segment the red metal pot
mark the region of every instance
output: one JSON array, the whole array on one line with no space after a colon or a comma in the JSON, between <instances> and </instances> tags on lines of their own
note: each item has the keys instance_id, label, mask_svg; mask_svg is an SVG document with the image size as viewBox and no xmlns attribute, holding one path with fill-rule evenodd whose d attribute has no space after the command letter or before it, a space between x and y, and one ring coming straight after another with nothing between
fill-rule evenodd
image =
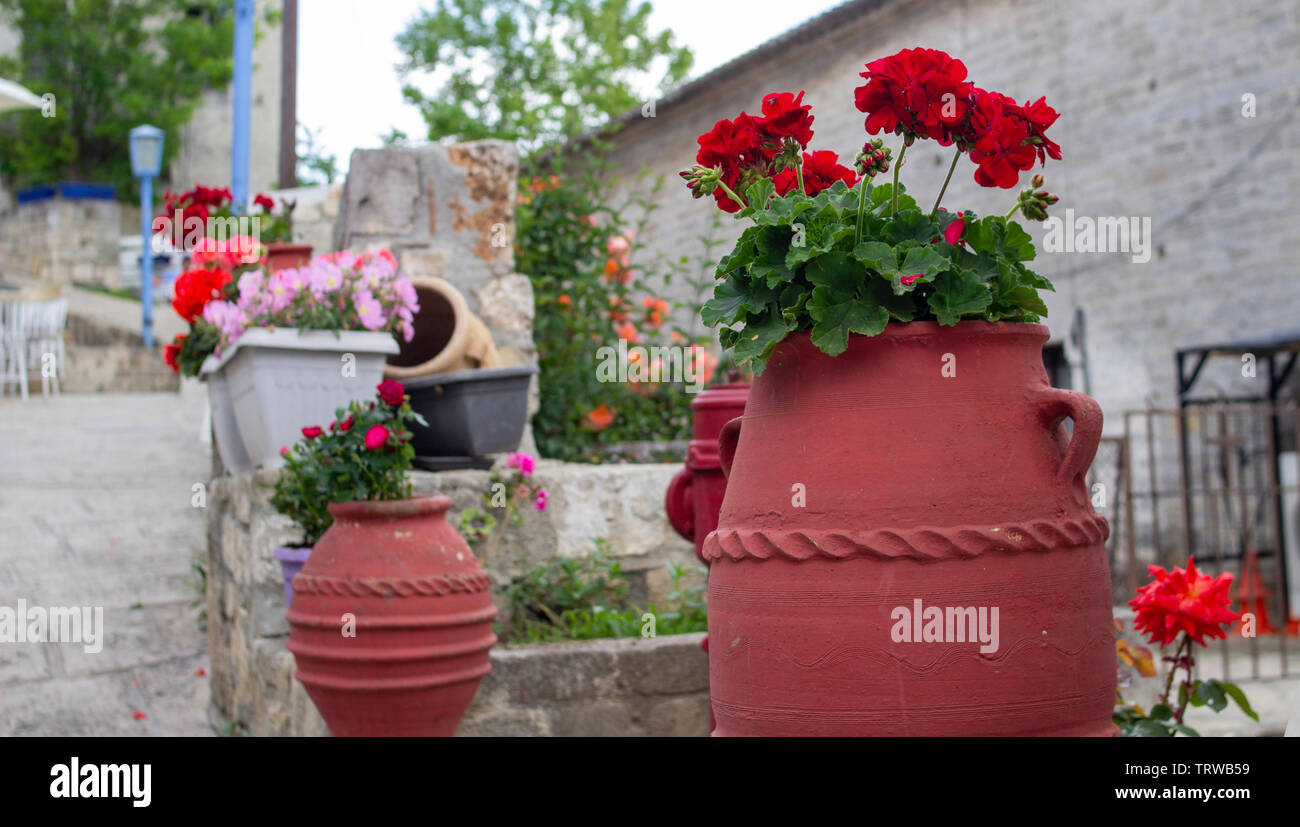
<instances>
[{"instance_id":1,"label":"red metal pot","mask_svg":"<svg viewBox=\"0 0 1300 827\"><path fill-rule=\"evenodd\" d=\"M666 492L665 507L670 523L681 536L696 543L697 554L703 562L702 550L705 537L715 529L726 488L726 481L718 457L718 436L726 422L743 415L750 385L744 382L736 382L703 389L691 403L693 422L693 438L689 445L685 467L673 477Z\"/></svg>"},{"instance_id":2,"label":"red metal pot","mask_svg":"<svg viewBox=\"0 0 1300 827\"><path fill-rule=\"evenodd\" d=\"M288 648L296 658L297 676L335 736L451 736L489 667L488 652L497 639L491 627L496 613L489 596L490 579L466 544L444 518L452 500L441 496L423 495L401 501L332 503L327 507L336 520L315 546L303 570L293 578L293 598L287 617L291 629Z\"/></svg>"},{"instance_id":3,"label":"red metal pot","mask_svg":"<svg viewBox=\"0 0 1300 827\"><path fill-rule=\"evenodd\" d=\"M282 269L299 268L310 263L313 247L308 244L300 244L277 242L265 245L267 249L265 267L267 272L272 274Z\"/></svg>"},{"instance_id":4,"label":"red metal pot","mask_svg":"<svg viewBox=\"0 0 1300 827\"><path fill-rule=\"evenodd\" d=\"M718 529L704 543L709 563L710 687L717 735L852 735L919 736L1110 735L1116 680L1110 580L1104 545L1109 526L1090 506L1084 480L1101 436L1102 412L1089 396L1049 387L1040 352L1049 332L1043 325L964 322L952 328L928 323L892 324L878 337L852 336L846 352L834 358L822 354L802 332L781 343L751 389L746 415L725 425L719 441L722 466L730 474ZM1067 416L1075 422L1072 439L1061 424Z\"/></svg>"}]
</instances>

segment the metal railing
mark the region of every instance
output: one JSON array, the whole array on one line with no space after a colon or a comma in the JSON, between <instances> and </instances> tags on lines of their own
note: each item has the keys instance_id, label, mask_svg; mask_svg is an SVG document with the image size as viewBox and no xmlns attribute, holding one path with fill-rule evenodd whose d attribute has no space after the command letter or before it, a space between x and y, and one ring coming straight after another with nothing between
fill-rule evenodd
<instances>
[{"instance_id":1,"label":"metal railing","mask_svg":"<svg viewBox=\"0 0 1300 827\"><path fill-rule=\"evenodd\" d=\"M1233 572L1233 609L1254 615L1255 636L1244 637L1235 623L1228 640L1215 647L1221 654L1223 672L1242 671L1246 654L1251 678L1284 676L1297 669L1297 662L1288 663L1288 649L1300 655L1300 645L1294 639L1300 610L1300 412L1294 404L1228 402L1194 405L1182 410L1150 409L1123 413L1123 436L1105 439L1089 474L1096 502L1112 524L1108 544L1116 602L1125 604L1148 579L1147 565L1182 566L1193 555L1198 568L1210 574ZM1111 480L1119 489L1110 492Z\"/></svg>"}]
</instances>

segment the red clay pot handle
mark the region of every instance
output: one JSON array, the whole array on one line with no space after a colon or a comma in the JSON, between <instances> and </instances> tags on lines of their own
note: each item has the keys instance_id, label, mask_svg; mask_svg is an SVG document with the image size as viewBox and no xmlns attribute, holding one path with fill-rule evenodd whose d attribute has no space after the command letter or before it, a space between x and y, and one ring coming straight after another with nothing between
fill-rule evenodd
<instances>
[{"instance_id":1,"label":"red clay pot handle","mask_svg":"<svg viewBox=\"0 0 1300 827\"><path fill-rule=\"evenodd\" d=\"M1053 433L1058 425L1068 416L1074 423L1073 434L1056 476L1059 483L1065 484L1084 474L1091 464L1097 451L1102 433L1103 416L1099 406L1095 400L1085 394L1074 391L1053 388L1043 392L1038 401L1040 415Z\"/></svg>"},{"instance_id":2,"label":"red clay pot handle","mask_svg":"<svg viewBox=\"0 0 1300 827\"><path fill-rule=\"evenodd\" d=\"M727 422L720 431L718 439L719 458L724 477L729 477L732 464L740 435L743 417L737 417Z\"/></svg>"},{"instance_id":3,"label":"red clay pot handle","mask_svg":"<svg viewBox=\"0 0 1300 827\"><path fill-rule=\"evenodd\" d=\"M693 487L694 473L688 468L682 468L671 480L665 496L665 509L671 525L683 538L694 541L694 516Z\"/></svg>"}]
</instances>

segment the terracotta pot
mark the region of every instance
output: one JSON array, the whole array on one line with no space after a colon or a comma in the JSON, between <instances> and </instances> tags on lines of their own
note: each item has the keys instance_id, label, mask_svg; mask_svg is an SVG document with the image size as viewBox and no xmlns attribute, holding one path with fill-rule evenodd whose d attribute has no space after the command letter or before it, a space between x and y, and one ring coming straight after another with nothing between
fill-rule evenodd
<instances>
[{"instance_id":1,"label":"terracotta pot","mask_svg":"<svg viewBox=\"0 0 1300 827\"><path fill-rule=\"evenodd\" d=\"M410 342L400 341L401 351L389 359L385 371L385 377L402 380L473 369L499 367L500 361L490 333L484 323L470 311L462 294L452 284L440 278L415 276L410 278L416 290L420 308L413 320L414 334Z\"/></svg>"},{"instance_id":2,"label":"terracotta pot","mask_svg":"<svg viewBox=\"0 0 1300 827\"><path fill-rule=\"evenodd\" d=\"M401 501L332 503L328 507L336 521L315 546L302 571L293 580L293 598L287 617L291 629L288 648L295 655L297 674L334 736L451 736L489 668L488 652L497 639L491 628L496 612L489 595L490 576L481 570L473 553L444 517L452 501L446 497L424 495ZM353 618L355 635L348 636L347 622Z\"/></svg>"},{"instance_id":3,"label":"terracotta pot","mask_svg":"<svg viewBox=\"0 0 1300 827\"><path fill-rule=\"evenodd\" d=\"M705 539L716 527L727 483L718 458L718 435L727 422L743 414L749 391L749 383L738 382L711 387L701 391L691 403L693 426L693 437L687 449L686 466L673 477L666 492L665 507L670 523L681 536L696 543L697 556L703 561L702 548Z\"/></svg>"},{"instance_id":4,"label":"terracotta pot","mask_svg":"<svg viewBox=\"0 0 1300 827\"><path fill-rule=\"evenodd\" d=\"M280 270L301 267L309 263L312 256L313 245L275 242L266 244L267 251L264 267L268 273L274 273Z\"/></svg>"},{"instance_id":5,"label":"terracotta pot","mask_svg":"<svg viewBox=\"0 0 1300 827\"><path fill-rule=\"evenodd\" d=\"M1040 353L1049 331L1042 325L966 322L950 328L931 323L891 324L880 337L852 336L846 352L832 359L814 348L805 331L782 342L751 389L745 415L723 427L719 457L729 477L718 529L705 540L704 556L711 564L709 585L710 687L717 735L848 735L925 736L1110 735L1116 677L1110 579L1104 545L1109 526L1090 506L1084 479L1100 439L1103 416L1094 399L1049 386ZM1067 416L1074 422L1072 439L1062 424Z\"/></svg>"}]
</instances>

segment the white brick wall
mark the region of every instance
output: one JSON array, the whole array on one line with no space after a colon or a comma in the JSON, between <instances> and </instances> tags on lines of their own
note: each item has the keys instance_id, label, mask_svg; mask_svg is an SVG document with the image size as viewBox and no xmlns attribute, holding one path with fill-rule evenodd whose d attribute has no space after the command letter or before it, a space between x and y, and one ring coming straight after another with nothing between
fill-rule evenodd
<instances>
[{"instance_id":1,"label":"white brick wall","mask_svg":"<svg viewBox=\"0 0 1300 827\"><path fill-rule=\"evenodd\" d=\"M1063 196L1053 215L1070 206L1080 216L1150 216L1156 251L1147 264L1133 264L1125 254L1051 254L1041 251L1042 226L1026 226L1040 243L1039 270L1056 282L1058 293L1048 299L1054 340L1067 337L1076 306L1087 314L1087 356L1092 392L1108 415L1107 433L1119 433L1123 410L1142 407L1148 398L1164 407L1175 403L1173 352L1177 347L1300 331L1300 116L1300 4L1252 0L1231 4L1201 0L1094 0L1088 3L1007 0L896 2L740 77L718 77L706 90L679 102L660 102L654 119L636 120L614 139L614 159L625 182L644 166L670 177L693 162L697 135L743 109L756 112L764 92L805 89L816 116L814 145L851 158L866 136L851 97L865 62L914 45L945 49L966 62L973 82L1005 92L1022 101L1043 95L1063 114L1050 133L1063 146L1064 158L1044 170L1049 189ZM694 255L712 207L672 179L661 198L662 210L644 240L667 255ZM931 143L912 146L904 170L910 191L928 206L942 182L951 152ZM944 200L947 207L1006 213L1017 192L981 189L972 180L973 166L963 159ZM1238 363L1227 360L1207 365L1202 382L1241 383ZM1241 117L1241 96L1256 95L1257 118Z\"/></svg>"}]
</instances>

